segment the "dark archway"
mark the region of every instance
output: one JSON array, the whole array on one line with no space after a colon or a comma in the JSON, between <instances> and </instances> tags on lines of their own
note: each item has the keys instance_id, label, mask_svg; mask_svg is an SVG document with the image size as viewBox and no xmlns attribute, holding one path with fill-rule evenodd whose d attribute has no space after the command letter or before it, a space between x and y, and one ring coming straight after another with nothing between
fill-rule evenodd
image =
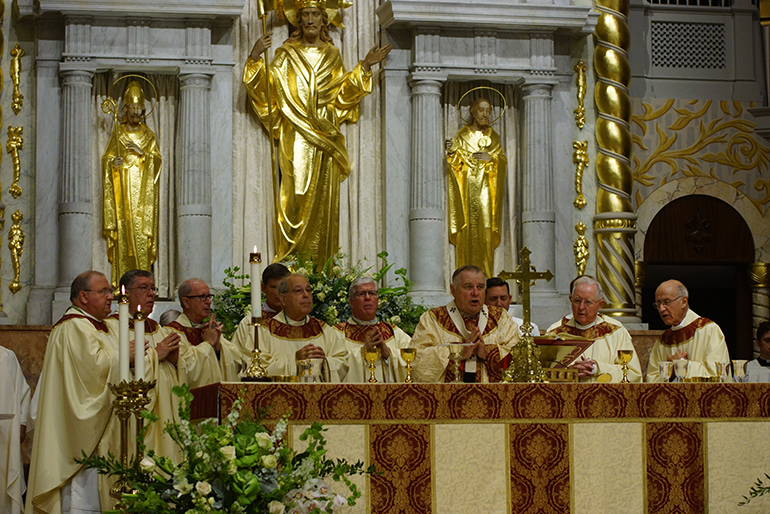
<instances>
[{"instance_id":1,"label":"dark archway","mask_svg":"<svg viewBox=\"0 0 770 514\"><path fill-rule=\"evenodd\" d=\"M732 206L717 198L705 195L691 195L672 201L657 214L648 228L644 244L644 261L646 265L646 278L643 290L642 320L652 329L666 329L652 305L656 286L665 280L673 278L682 281L690 292L690 305L695 312L718 323L724 332L732 358L752 358L752 328L751 295L745 268L754 261L755 250L753 237L745 220Z\"/></svg>"}]
</instances>

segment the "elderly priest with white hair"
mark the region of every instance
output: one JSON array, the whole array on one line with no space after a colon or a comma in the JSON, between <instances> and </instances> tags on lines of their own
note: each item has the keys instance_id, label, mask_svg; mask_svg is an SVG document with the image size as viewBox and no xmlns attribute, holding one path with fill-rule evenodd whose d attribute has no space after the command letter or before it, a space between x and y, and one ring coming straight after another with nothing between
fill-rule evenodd
<instances>
[{"instance_id":1,"label":"elderly priest with white hair","mask_svg":"<svg viewBox=\"0 0 770 514\"><path fill-rule=\"evenodd\" d=\"M719 326L711 320L700 316L689 308L689 294L685 286L677 280L667 280L656 289L654 306L658 311L661 318L669 327L655 343L651 351L647 375L647 382L663 382L667 380L660 376L660 363L680 359L688 359L685 378L713 376L717 375L716 362L730 363L730 359L724 335Z\"/></svg>"},{"instance_id":2,"label":"elderly priest with white hair","mask_svg":"<svg viewBox=\"0 0 770 514\"><path fill-rule=\"evenodd\" d=\"M309 315L313 307L312 287L305 276L298 274L293 274L282 279L277 288L282 310L273 317L264 321L263 325L259 327L259 341L262 361L269 375L298 375L297 360L316 359L323 360L323 372L331 382L343 382L348 372L348 354L342 334L324 322Z\"/></svg>"},{"instance_id":3,"label":"elderly priest with white hair","mask_svg":"<svg viewBox=\"0 0 770 514\"><path fill-rule=\"evenodd\" d=\"M571 363L569 367L577 370L580 382L593 382L597 381L620 382L623 376L622 367L617 361L617 350L630 350L634 353L628 365L627 376L629 382L642 382L641 366L629 333L621 323L598 313L605 303L601 285L592 277L584 275L574 281L569 299L571 304L572 316L568 316L550 326L547 334L565 334L595 341L578 359Z\"/></svg>"},{"instance_id":4,"label":"elderly priest with white hair","mask_svg":"<svg viewBox=\"0 0 770 514\"><path fill-rule=\"evenodd\" d=\"M498 307L485 305L486 275L480 267L465 264L453 273L450 289L453 299L447 305L431 309L422 315L414 333L411 344L417 351L413 367L413 373L417 382L450 382L455 378L449 360L449 343L464 343L461 366L462 380L466 382L500 382L510 350L519 342L518 326L504 310Z\"/></svg>"},{"instance_id":5,"label":"elderly priest with white hair","mask_svg":"<svg viewBox=\"0 0 770 514\"><path fill-rule=\"evenodd\" d=\"M353 383L367 382L370 374L364 355L364 348L378 347L380 351L380 357L375 363L375 376L379 383L403 382L405 378L405 365L400 355L400 349L408 347L411 339L403 330L391 323L377 319L377 312L379 305L379 297L376 283L372 277L364 276L354 280L349 287L349 298L352 314L350 319L335 326L344 336L347 349L350 353L346 382Z\"/></svg>"}]
</instances>

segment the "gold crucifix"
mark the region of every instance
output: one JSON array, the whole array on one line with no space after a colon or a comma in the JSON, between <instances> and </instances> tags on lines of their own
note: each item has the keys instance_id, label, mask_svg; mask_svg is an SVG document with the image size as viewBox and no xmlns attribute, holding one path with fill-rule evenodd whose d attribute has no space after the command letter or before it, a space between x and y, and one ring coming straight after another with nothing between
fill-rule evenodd
<instances>
[{"instance_id":1,"label":"gold crucifix","mask_svg":"<svg viewBox=\"0 0 770 514\"><path fill-rule=\"evenodd\" d=\"M552 271L539 272L531 265L530 256L531 252L527 247L523 247L520 252L521 258L521 263L514 272L500 271L499 276L502 280L515 279L520 289L523 308L523 323L522 330L524 334L523 341L512 350L511 355L512 359L511 364L502 377L504 382L543 382L543 370L539 358L539 349L536 345L532 336L530 290L537 280L543 279L550 281L553 277Z\"/></svg>"}]
</instances>

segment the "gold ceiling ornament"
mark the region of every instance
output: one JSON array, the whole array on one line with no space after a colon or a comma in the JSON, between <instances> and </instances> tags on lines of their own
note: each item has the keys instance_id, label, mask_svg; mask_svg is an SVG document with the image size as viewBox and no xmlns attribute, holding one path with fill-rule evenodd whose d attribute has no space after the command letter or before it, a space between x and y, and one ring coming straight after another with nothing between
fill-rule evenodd
<instances>
[{"instance_id":1,"label":"gold ceiling ornament","mask_svg":"<svg viewBox=\"0 0 770 514\"><path fill-rule=\"evenodd\" d=\"M631 153L632 139L630 128L631 104L628 90L631 74L628 52L630 44L630 31L628 25L629 4L627 0L597 0L595 4L600 16L594 32L594 64L596 76L594 100L597 111L595 134L597 145L595 166L598 184L594 225L603 227L594 231L597 244L596 249L597 277L606 295L605 313L612 316L636 316L634 280L634 242L636 217L631 197L632 189Z\"/></svg>"},{"instance_id":2,"label":"gold ceiling ornament","mask_svg":"<svg viewBox=\"0 0 770 514\"><path fill-rule=\"evenodd\" d=\"M589 244L587 239L585 236L586 226L582 221L575 225L575 229L578 234L578 237L573 245L573 249L578 276L584 275L589 254Z\"/></svg>"},{"instance_id":3,"label":"gold ceiling ornament","mask_svg":"<svg viewBox=\"0 0 770 514\"><path fill-rule=\"evenodd\" d=\"M14 278L9 287L10 291L14 294L21 290L20 275L20 260L23 250L25 235L20 223L24 216L17 209L12 216L13 223L8 235L8 245L10 249L14 273Z\"/></svg>"},{"instance_id":4,"label":"gold ceiling ornament","mask_svg":"<svg viewBox=\"0 0 770 514\"><path fill-rule=\"evenodd\" d=\"M11 154L13 165L13 181L11 186L8 191L15 199L22 194L22 189L19 185L20 177L20 162L19 151L23 149L23 137L22 139L23 130L23 126L15 127L8 125L8 138L6 147L7 153Z\"/></svg>"},{"instance_id":5,"label":"gold ceiling ornament","mask_svg":"<svg viewBox=\"0 0 770 514\"><path fill-rule=\"evenodd\" d=\"M749 279L749 286L753 289L766 288L770 287L770 263L755 262L751 264L748 269Z\"/></svg>"},{"instance_id":6,"label":"gold ceiling ornament","mask_svg":"<svg viewBox=\"0 0 770 514\"><path fill-rule=\"evenodd\" d=\"M583 61L584 60L579 60L574 69L576 73L577 98L578 106L574 111L576 124L578 128L582 130L586 122L585 113L584 100L587 88L586 73L587 68Z\"/></svg>"},{"instance_id":7,"label":"gold ceiling ornament","mask_svg":"<svg viewBox=\"0 0 770 514\"><path fill-rule=\"evenodd\" d=\"M12 108L15 114L18 115L23 105L24 96L20 91L20 75L22 67L21 64L21 58L25 53L21 46L17 43L11 51L12 60L10 70L13 86Z\"/></svg>"},{"instance_id":8,"label":"gold ceiling ornament","mask_svg":"<svg viewBox=\"0 0 770 514\"><path fill-rule=\"evenodd\" d=\"M583 209L587 204L586 199L582 191L582 181L584 168L587 168L590 162L588 154L588 140L582 142L578 141L573 141L572 145L574 150L573 155L573 162L576 166L575 175L575 189L577 196L573 202L573 205L578 209Z\"/></svg>"},{"instance_id":9,"label":"gold ceiling ornament","mask_svg":"<svg viewBox=\"0 0 770 514\"><path fill-rule=\"evenodd\" d=\"M480 90L489 90L493 91L499 95L502 100L503 104L503 108L501 112L498 116L488 124L491 126L501 118L507 109L507 103L504 95L497 89L492 87L486 86L477 86L465 92L460 98L457 103L456 108L458 115L462 121L469 125L473 123L473 119L467 120L463 117L461 110L462 104L463 99L469 94L475 91Z\"/></svg>"}]
</instances>

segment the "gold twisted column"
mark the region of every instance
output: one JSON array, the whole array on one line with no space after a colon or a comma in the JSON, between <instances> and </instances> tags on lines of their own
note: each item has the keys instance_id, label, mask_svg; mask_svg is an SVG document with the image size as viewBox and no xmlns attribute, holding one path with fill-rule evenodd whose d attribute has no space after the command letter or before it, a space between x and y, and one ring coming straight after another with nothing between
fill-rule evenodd
<instances>
[{"instance_id":1,"label":"gold twisted column","mask_svg":"<svg viewBox=\"0 0 770 514\"><path fill-rule=\"evenodd\" d=\"M597 146L596 172L599 186L594 221L594 231L597 241L597 277L605 291L606 303L603 313L613 316L631 318L636 321L634 278L634 238L636 230L636 217L632 206L631 142L630 123L631 109L628 88L631 75L628 54L630 39L627 17L629 9L628 0L596 0L596 8L601 14L594 34L595 40L594 63L597 77L595 89L595 101L597 108L596 134Z\"/></svg>"},{"instance_id":2,"label":"gold twisted column","mask_svg":"<svg viewBox=\"0 0 770 514\"><path fill-rule=\"evenodd\" d=\"M748 270L749 284L752 291L752 338L753 338L760 323L770 319L770 263L757 262L750 265ZM755 341L754 346L754 357L758 357L758 349Z\"/></svg>"}]
</instances>

